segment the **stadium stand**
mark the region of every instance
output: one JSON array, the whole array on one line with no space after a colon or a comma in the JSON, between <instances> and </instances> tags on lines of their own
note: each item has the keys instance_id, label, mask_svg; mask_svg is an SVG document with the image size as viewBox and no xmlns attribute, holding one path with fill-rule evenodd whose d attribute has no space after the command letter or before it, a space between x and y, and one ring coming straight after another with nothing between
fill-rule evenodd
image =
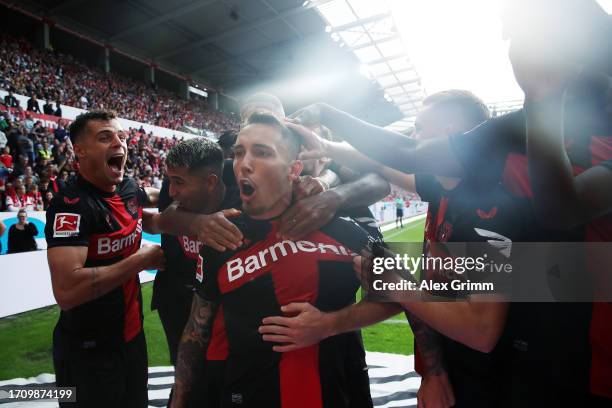
<instances>
[{"instance_id":1,"label":"stadium stand","mask_svg":"<svg viewBox=\"0 0 612 408\"><path fill-rule=\"evenodd\" d=\"M36 49L26 40L2 34L0 38L0 88L29 96L36 95L41 114L46 100L56 105L59 100L63 104L84 109L112 108L123 118L176 130L181 130L188 127L212 131L216 133L237 128L237 122L225 114L208 108L205 103L197 100L189 101L182 100L170 92L148 86L144 83L121 77L113 73L105 74L101 69L89 67L71 56L46 50Z\"/></svg>"},{"instance_id":2,"label":"stadium stand","mask_svg":"<svg viewBox=\"0 0 612 408\"><path fill-rule=\"evenodd\" d=\"M78 165L69 155L67 143L67 123L60 121L57 128L50 127L32 115L38 112L61 117L60 104L84 109L113 108L123 118L175 130L183 130L186 126L215 133L237 128L237 121L222 112L210 110L203 101L184 101L168 91L154 89L142 83L113 74L107 75L98 69L90 67L68 55L36 49L28 41L3 34L0 38L0 88L8 92L30 96L27 106L21 106L19 100L7 95L0 104L0 211L7 211L10 204L24 202L27 210L46 210L50 199L72 178L76 177ZM164 157L167 150L177 143L178 138L160 137L141 129L129 128L127 175L134 177L141 185L160 187L164 171ZM18 191L21 185L26 186L27 201L19 197Z\"/></svg>"}]
</instances>

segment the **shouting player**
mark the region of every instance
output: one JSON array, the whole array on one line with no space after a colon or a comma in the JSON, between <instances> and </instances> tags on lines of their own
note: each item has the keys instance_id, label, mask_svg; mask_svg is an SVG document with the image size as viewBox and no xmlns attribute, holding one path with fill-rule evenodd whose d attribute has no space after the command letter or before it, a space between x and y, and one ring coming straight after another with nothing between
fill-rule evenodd
<instances>
[{"instance_id":1,"label":"shouting player","mask_svg":"<svg viewBox=\"0 0 612 408\"><path fill-rule=\"evenodd\" d=\"M45 232L48 248L48 259L54 295L61 309L59 319L53 334L53 355L57 386L76 386L77 403L69 406L92 407L146 407L148 402L147 385L147 352L143 329L142 303L138 273L143 270L161 267L165 260L160 246L140 247L142 230L148 230L150 217L143 217L143 207L154 205L157 198L152 190L149 195L132 179L124 178L124 168L127 157L126 135L113 111L98 110L79 115L70 128L70 135L80 166L80 174L77 180L54 198L48 211Z\"/></svg>"},{"instance_id":2,"label":"shouting player","mask_svg":"<svg viewBox=\"0 0 612 408\"><path fill-rule=\"evenodd\" d=\"M240 133L235 148L234 170L238 181L245 214L233 219L244 234L245 244L236 250L219 253L204 246L196 276L196 290L192 312L179 347L173 407L185 406L185 397L193 385L192 374L206 349L209 360L224 360L222 381L217 389L206 389L208 406L259 406L274 407L371 406L364 352L356 332L335 336L298 352L279 354L274 352L271 345L263 341L257 330L262 319L272 313L281 313L280 305L293 300L311 301L326 310L335 310L354 302L358 282L352 272L351 254L359 251L367 243L367 234L353 222L335 218L326 226L296 241L278 239L279 218L290 206L292 199L292 185L302 171L302 164L297 159L299 144L297 137L272 115L254 113Z\"/></svg>"}]
</instances>

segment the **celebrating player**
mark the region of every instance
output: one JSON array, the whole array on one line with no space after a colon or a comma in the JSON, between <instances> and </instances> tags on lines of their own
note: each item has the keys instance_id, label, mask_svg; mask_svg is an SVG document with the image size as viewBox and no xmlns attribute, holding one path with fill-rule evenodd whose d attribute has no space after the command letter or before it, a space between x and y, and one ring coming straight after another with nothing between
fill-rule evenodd
<instances>
[{"instance_id":1,"label":"celebrating player","mask_svg":"<svg viewBox=\"0 0 612 408\"><path fill-rule=\"evenodd\" d=\"M154 205L157 198L152 190L150 196L132 180L124 177L124 168L127 157L126 136L114 112L99 110L79 115L70 127L70 135L80 166L79 179L55 197L48 211L45 232L48 245L48 259L54 296L61 309L60 316L53 335L53 355L57 386L76 386L78 405L85 407L146 407L148 402L147 386L148 370L146 344L143 331L142 303L138 273L143 270L161 267L165 260L160 246L140 247L142 230L148 228L150 217L144 216L143 207Z\"/></svg>"}]
</instances>

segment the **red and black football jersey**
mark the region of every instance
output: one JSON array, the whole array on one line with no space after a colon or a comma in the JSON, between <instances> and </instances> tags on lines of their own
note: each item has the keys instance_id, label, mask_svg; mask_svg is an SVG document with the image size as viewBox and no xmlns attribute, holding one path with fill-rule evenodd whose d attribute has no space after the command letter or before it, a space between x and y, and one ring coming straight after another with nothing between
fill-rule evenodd
<instances>
[{"instance_id":1,"label":"red and black football jersey","mask_svg":"<svg viewBox=\"0 0 612 408\"><path fill-rule=\"evenodd\" d=\"M499 264L511 262L512 239L521 236L522 223L516 221L519 214L513 204L512 197L499 186L489 186L482 188L466 179L450 190L445 190L433 175L416 174L416 190L423 201L429 202L425 228L424 254L428 256L446 257L451 255L441 243L455 243L465 246L465 255L475 258L485 256L488 261L494 261ZM500 339L496 348L490 353L483 353L440 334L440 343L457 402L461 404L474 405L476 400L480 404L492 406L500 404L500 388L504 378L495 373L502 368L504 348L507 347L505 336ZM476 271L469 271L463 276L441 270L426 269L422 273L423 278L437 282L448 282L460 276L474 282L494 282L496 293L510 295L511 289L510 274L492 274ZM463 298L475 292L465 293L448 289L434 294L448 298ZM415 343L415 367L418 373L422 372L419 348Z\"/></svg>"},{"instance_id":2,"label":"red and black football jersey","mask_svg":"<svg viewBox=\"0 0 612 408\"><path fill-rule=\"evenodd\" d=\"M143 206L148 204L147 194L133 179L125 178L112 193L101 191L83 178L79 178L56 196L46 214L47 220L45 230L46 239L49 248L61 246L84 246L88 248L85 267L111 265L135 253L141 245ZM61 311L54 335L56 340L55 353L76 352L84 348L91 348L130 341L142 331L142 304L139 277L135 276L107 294L66 311Z\"/></svg>"},{"instance_id":3,"label":"red and black football jersey","mask_svg":"<svg viewBox=\"0 0 612 408\"><path fill-rule=\"evenodd\" d=\"M161 246L164 252L166 260L165 268L156 274L153 293L152 308L156 309L161 303L175 302L177 297L187 296L191 298L193 290L193 284L197 261L203 244L198 240L197 236L161 234ZM240 209L241 203L237 186L234 179L223 179L226 186L226 193L219 210L234 208ZM169 195L169 181L165 180L160 191L159 204L159 211L165 210L173 201ZM231 169L231 162L228 167Z\"/></svg>"},{"instance_id":4,"label":"red and black football jersey","mask_svg":"<svg viewBox=\"0 0 612 408\"><path fill-rule=\"evenodd\" d=\"M507 321L512 334L513 353L511 357L514 367L513 397L519 401L540 401L547 405L581 403L580 396L588 392L591 351L589 341L592 303L512 303ZM545 229L539 223L531 202L532 192L529 180L524 112L520 110L510 114L491 119L467 133L450 137L451 145L462 165L467 179L484 187L500 185L512 196L518 216L515 220L524 226L521 235L512 239L516 242L564 242L609 241L612 236L612 213L604 216L582 227L566 232ZM566 104L564 121L566 150L576 174L612 158L612 121L599 91L577 82L573 88L581 88Z\"/></svg>"},{"instance_id":5,"label":"red and black football jersey","mask_svg":"<svg viewBox=\"0 0 612 408\"><path fill-rule=\"evenodd\" d=\"M272 351L272 343L264 341L258 331L264 317L282 315L280 306L294 302L310 302L322 311L338 310L353 303L359 283L352 268L352 259L368 242L368 234L351 220L336 218L323 228L295 242L277 239L278 221L258 221L243 215L232 220L244 234L245 246L236 251L217 252L207 247L203 247L196 277L196 291L201 297L217 302L219 307L213 328L213 337L208 353L208 360L225 360L221 394L221 406L268 407L320 407L371 406L364 351L359 334L354 332L328 338L320 343L294 352L278 353ZM355 378L358 371L361 378Z\"/></svg>"}]
</instances>

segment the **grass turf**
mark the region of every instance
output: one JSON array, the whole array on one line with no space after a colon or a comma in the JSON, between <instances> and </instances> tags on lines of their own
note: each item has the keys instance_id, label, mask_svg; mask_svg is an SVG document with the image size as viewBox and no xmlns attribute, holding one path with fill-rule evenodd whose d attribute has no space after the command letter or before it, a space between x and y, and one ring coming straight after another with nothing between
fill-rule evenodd
<instances>
[{"instance_id":1,"label":"grass turf","mask_svg":"<svg viewBox=\"0 0 612 408\"><path fill-rule=\"evenodd\" d=\"M0 319L0 380L5 380L10 378L35 376L42 373L53 373L51 350L52 332L60 311L56 305L21 314ZM413 335L403 316L399 315L385 322L380 323L362 330L363 337L366 350L409 355L413 353ZM142 285L144 308L145 328L150 366L170 365L163 329L156 311L150 311L150 305L152 290L152 282ZM422 242L424 219L404 225L403 229L388 230L384 235L388 242Z\"/></svg>"}]
</instances>

